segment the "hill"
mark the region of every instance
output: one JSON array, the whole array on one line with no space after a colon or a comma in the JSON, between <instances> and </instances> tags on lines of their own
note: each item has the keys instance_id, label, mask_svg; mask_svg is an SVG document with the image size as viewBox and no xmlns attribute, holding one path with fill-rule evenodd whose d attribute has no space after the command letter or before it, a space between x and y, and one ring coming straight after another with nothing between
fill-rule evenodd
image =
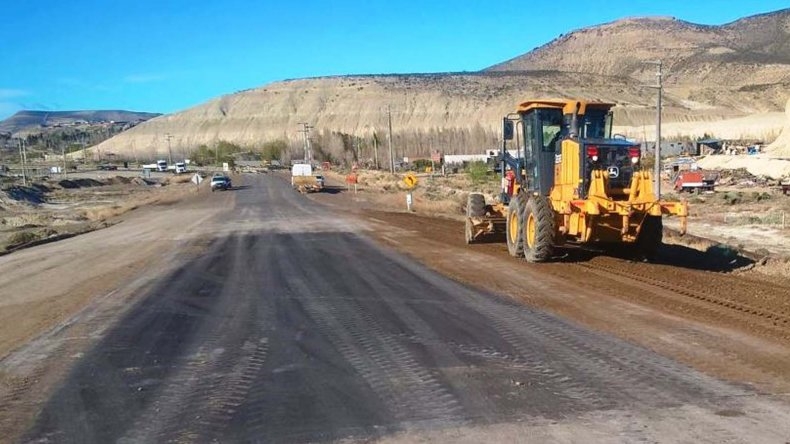
<instances>
[{"instance_id":1,"label":"hill","mask_svg":"<svg viewBox=\"0 0 790 444\"><path fill-rule=\"evenodd\" d=\"M541 96L581 97L617 102L615 119L623 133L650 139L648 125L653 122L655 91L642 85L653 80L653 68L641 62L661 58L665 64L665 100L664 119L669 135L673 125L691 134L704 133L710 125L757 114L768 115L781 114L790 84L790 9L749 17L722 26L704 26L669 18L632 18L574 31L528 53L479 72L431 74L352 76L289 80L217 98L197 107L151 120L102 143L98 149L147 158L160 156L168 150L165 134L171 134L173 149L186 155L200 145L214 145L223 140L251 148L274 139L289 140L293 153L298 154L301 145L300 122L308 122L315 127L311 137L319 153L346 160L355 146L361 144L364 158L373 144L384 140L388 106L392 111L396 155L425 156L434 148L449 152L477 151L497 145L499 121L523 99ZM744 124L743 128L724 125L728 136L770 137L779 127Z\"/></svg>"},{"instance_id":2,"label":"hill","mask_svg":"<svg viewBox=\"0 0 790 444\"><path fill-rule=\"evenodd\" d=\"M35 132L42 128L106 122L136 122L148 120L161 115L160 113L137 112L118 110L92 110L70 111L45 111L23 110L0 122L0 133L6 133L15 134L21 132Z\"/></svg>"},{"instance_id":3,"label":"hill","mask_svg":"<svg viewBox=\"0 0 790 444\"><path fill-rule=\"evenodd\" d=\"M778 111L782 109L790 82L790 8L776 12L749 17L721 26L704 26L666 17L632 18L574 31L523 55L486 69L486 71L528 71L552 69L562 71L638 78L652 81L655 67L642 63L648 60L663 60L665 74L664 79L670 94L680 99L720 106L729 106L744 112Z\"/></svg>"}]
</instances>

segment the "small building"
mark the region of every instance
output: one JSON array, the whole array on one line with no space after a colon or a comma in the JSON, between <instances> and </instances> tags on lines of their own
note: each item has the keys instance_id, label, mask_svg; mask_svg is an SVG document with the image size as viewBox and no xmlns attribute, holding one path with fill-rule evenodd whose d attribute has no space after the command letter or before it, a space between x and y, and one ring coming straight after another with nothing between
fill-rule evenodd
<instances>
[{"instance_id":1,"label":"small building","mask_svg":"<svg viewBox=\"0 0 790 444\"><path fill-rule=\"evenodd\" d=\"M695 141L694 145L695 147L695 152L689 154L696 156L712 154L721 154L723 146L723 141L719 139L709 138L707 139L702 139Z\"/></svg>"}]
</instances>

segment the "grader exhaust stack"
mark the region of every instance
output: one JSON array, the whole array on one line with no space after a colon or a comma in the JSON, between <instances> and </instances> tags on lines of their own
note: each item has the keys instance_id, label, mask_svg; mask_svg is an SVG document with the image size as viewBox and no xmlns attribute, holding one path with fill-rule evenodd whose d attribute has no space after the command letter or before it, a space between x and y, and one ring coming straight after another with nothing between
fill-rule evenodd
<instances>
[{"instance_id":1,"label":"grader exhaust stack","mask_svg":"<svg viewBox=\"0 0 790 444\"><path fill-rule=\"evenodd\" d=\"M663 215L673 215L681 218L681 231L684 232L688 210L686 202L660 201L654 192L652 173L641 168L641 150L639 146L611 133L613 104L580 100L549 99L524 101L512 116L503 121L503 144L499 160L502 166L502 191L497 203L487 204L481 194L471 193L467 205L466 239L469 244L495 233L504 232L510 254L534 262L547 261L553 256L555 248L564 244L613 244L628 249L645 258L652 258L662 241ZM511 156L505 148L515 131L519 131L518 157Z\"/></svg>"}]
</instances>

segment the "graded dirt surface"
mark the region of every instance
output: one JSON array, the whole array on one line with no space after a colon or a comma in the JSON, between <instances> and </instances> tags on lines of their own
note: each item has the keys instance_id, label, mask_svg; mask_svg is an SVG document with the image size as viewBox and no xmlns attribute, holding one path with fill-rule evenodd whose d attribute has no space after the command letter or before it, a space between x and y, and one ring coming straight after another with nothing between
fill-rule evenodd
<instances>
[{"instance_id":1,"label":"graded dirt surface","mask_svg":"<svg viewBox=\"0 0 790 444\"><path fill-rule=\"evenodd\" d=\"M35 300L72 300L77 312L0 359L0 437L11 442L370 442L546 441L585 442L786 442L790 437L790 404L781 395L746 385L783 380L766 372L764 381L727 382L638 344L643 335L664 335L655 342L693 355L719 352L705 348L711 335L729 339L741 334L735 347L747 345L786 366L787 346L778 340L788 328L759 321L760 331L686 318L642 300L621 301L625 293L642 292L642 297L681 304L685 294L628 277L598 277L609 263L592 260L553 264L542 270L502 257L496 244L464 247L454 223L391 213L354 212L350 197L341 192L301 196L277 175L240 176L239 188L225 193L205 193L165 207L147 209L110 228L54 244L40 246L0 258L0 275L7 276L0 303L36 307ZM737 369L742 362L735 351L718 357L722 366ZM586 325L611 324L609 330L620 329L612 316L622 316L622 330L613 335ZM568 279L564 266L590 274ZM472 287L461 282L464 275L476 277ZM633 329L641 318L645 333ZM623 289L611 288L621 278ZM113 278L90 281L93 275Z\"/></svg>"},{"instance_id":2,"label":"graded dirt surface","mask_svg":"<svg viewBox=\"0 0 790 444\"><path fill-rule=\"evenodd\" d=\"M620 258L576 250L561 251L558 260L545 264L532 264L510 257L503 242L495 240L469 246L464 243L462 222L446 218L429 217L406 213L375 211L366 196L340 192L313 195L315 200L358 214L376 227L373 236L441 273L467 285L507 295L517 301L552 312L602 331L614 334L680 360L701 370L721 377L752 384L766 391L787 392L790 386L790 279L756 272L738 272L742 268L748 268L749 259L720 256L714 251L704 252L675 243L677 236L668 236L656 263L635 262Z\"/></svg>"}]
</instances>

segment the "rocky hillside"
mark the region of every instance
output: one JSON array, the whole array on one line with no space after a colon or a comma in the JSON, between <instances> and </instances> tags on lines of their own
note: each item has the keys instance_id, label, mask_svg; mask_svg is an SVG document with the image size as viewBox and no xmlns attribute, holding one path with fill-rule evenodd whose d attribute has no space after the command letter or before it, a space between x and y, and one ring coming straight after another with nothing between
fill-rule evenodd
<instances>
[{"instance_id":1,"label":"rocky hillside","mask_svg":"<svg viewBox=\"0 0 790 444\"><path fill-rule=\"evenodd\" d=\"M636 128L653 122L655 91L641 86L653 80L652 67L642 64L642 60L663 59L666 69L665 123L712 122L759 113L778 112L784 107L790 79L790 9L751 17L721 26L703 26L668 18L627 19L572 32L526 54L477 73L396 75L386 76L351 76L284 81L222 97L185 111L153 119L100 144L98 149L141 158L159 157L167 151L166 133L173 134L172 146L186 155L202 143L210 146L221 140L252 147L270 140L287 139L297 148L301 143L299 122L308 122L315 127L314 135L337 133L360 137L370 142L375 132L380 141L386 129L387 106L391 107L397 154L426 155L432 148L450 152L478 151L495 145L500 118L526 98L544 96L582 97L617 102L617 123Z\"/></svg>"},{"instance_id":2,"label":"rocky hillside","mask_svg":"<svg viewBox=\"0 0 790 444\"><path fill-rule=\"evenodd\" d=\"M662 60L666 74L664 79L669 93L679 98L715 106L730 106L745 112L775 111L782 109L790 82L790 9L746 18L721 26L703 26L671 18L633 18L575 31L521 56L491 67L486 71L510 71L555 70L639 78L652 81L655 68L642 62L648 60Z\"/></svg>"}]
</instances>

